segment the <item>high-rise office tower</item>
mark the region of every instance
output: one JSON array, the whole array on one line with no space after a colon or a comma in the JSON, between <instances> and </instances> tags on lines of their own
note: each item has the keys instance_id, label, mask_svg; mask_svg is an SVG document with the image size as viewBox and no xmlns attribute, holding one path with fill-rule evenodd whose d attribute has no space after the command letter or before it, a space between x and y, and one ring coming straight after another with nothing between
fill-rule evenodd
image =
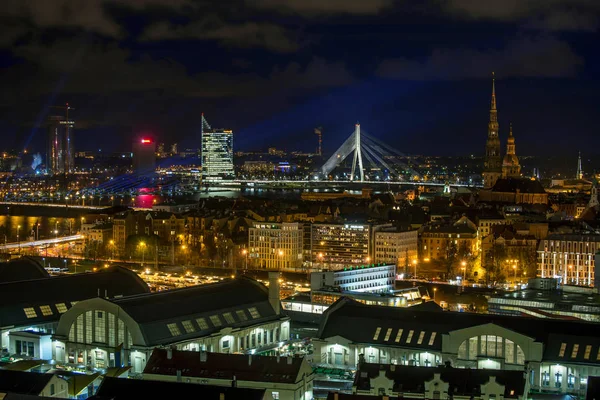
<instances>
[{"instance_id":1,"label":"high-rise office tower","mask_svg":"<svg viewBox=\"0 0 600 400\"><path fill-rule=\"evenodd\" d=\"M495 89L495 78L493 73L492 84L492 92L490 113L490 117L488 125L488 135L486 145L486 153L483 174L484 186L487 188L491 188L502 175L502 161L499 136L499 128L497 112Z\"/></svg>"},{"instance_id":2,"label":"high-rise office tower","mask_svg":"<svg viewBox=\"0 0 600 400\"><path fill-rule=\"evenodd\" d=\"M74 169L74 154L73 131L75 121L68 119L68 112L67 117L59 116L50 116L48 119L48 136L46 162L46 166L48 173L55 174L72 173Z\"/></svg>"},{"instance_id":3,"label":"high-rise office tower","mask_svg":"<svg viewBox=\"0 0 600 400\"><path fill-rule=\"evenodd\" d=\"M233 132L229 130L211 128L202 113L202 148L202 153L201 157L202 161L202 181L207 182L225 180L234 178L233 160Z\"/></svg>"},{"instance_id":4,"label":"high-rise office tower","mask_svg":"<svg viewBox=\"0 0 600 400\"><path fill-rule=\"evenodd\" d=\"M143 138L133 142L133 172L137 174L150 174L155 171L156 163L156 146L153 140L149 138Z\"/></svg>"}]
</instances>

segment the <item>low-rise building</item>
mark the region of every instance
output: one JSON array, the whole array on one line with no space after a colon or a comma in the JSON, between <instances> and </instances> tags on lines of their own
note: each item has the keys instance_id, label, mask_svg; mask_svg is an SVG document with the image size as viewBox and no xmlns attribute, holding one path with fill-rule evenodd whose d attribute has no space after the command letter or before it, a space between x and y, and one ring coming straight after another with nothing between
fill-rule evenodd
<instances>
[{"instance_id":1,"label":"low-rise building","mask_svg":"<svg viewBox=\"0 0 600 400\"><path fill-rule=\"evenodd\" d=\"M374 227L374 263L394 264L405 269L412 265L412 261L417 259L418 255L418 243L419 237L417 229L411 229L405 230L394 227Z\"/></svg>"},{"instance_id":2,"label":"low-rise building","mask_svg":"<svg viewBox=\"0 0 600 400\"><path fill-rule=\"evenodd\" d=\"M319 331L313 340L315 363L329 363L334 367L344 367L356 365L364 354L365 361L372 363L433 367L449 364L456 368L487 369L518 371L526 375L528 383L533 390L551 393L583 395L587 388L587 378L600 372L600 325L586 322L557 320L548 318L536 319L495 315L421 310L417 307L397 308L364 305L349 299L342 298L325 311Z\"/></svg>"},{"instance_id":3,"label":"low-rise building","mask_svg":"<svg viewBox=\"0 0 600 400\"><path fill-rule=\"evenodd\" d=\"M154 348L174 346L181 350L201 350L226 353L245 352L276 348L290 338L289 318L280 312L278 275L274 272L270 278L269 289L256 281L244 277L213 284L202 285L129 297L107 299L101 297L79 302L62 315L53 339L53 358L60 364L75 364L98 368L131 365L133 373L141 373Z\"/></svg>"},{"instance_id":4,"label":"low-rise building","mask_svg":"<svg viewBox=\"0 0 600 400\"><path fill-rule=\"evenodd\" d=\"M359 362L353 386L353 392L362 395L380 395L393 396L398 398L431 399L461 398L477 400L500 399L520 399L524 400L528 398L529 386L527 380L522 372L516 371L481 369L468 369L445 367L437 367L431 368Z\"/></svg>"},{"instance_id":5,"label":"low-rise building","mask_svg":"<svg viewBox=\"0 0 600 400\"><path fill-rule=\"evenodd\" d=\"M312 382L314 376L312 368L305 358L293 357L282 357L217 353L181 351L169 349L155 349L152 354L143 372L143 379L158 381L182 382L220 386L233 386L238 388L259 389L266 389L267 399L292 400L311 400L313 396Z\"/></svg>"},{"instance_id":6,"label":"low-rise building","mask_svg":"<svg viewBox=\"0 0 600 400\"><path fill-rule=\"evenodd\" d=\"M478 253L480 244L478 230L476 225L466 217L464 217L451 224L433 224L425 226L421 228L421 251L420 256L425 259L438 260L445 259L450 248L453 248L464 253L468 253L474 255Z\"/></svg>"},{"instance_id":7,"label":"low-rise building","mask_svg":"<svg viewBox=\"0 0 600 400\"><path fill-rule=\"evenodd\" d=\"M14 398L21 398L15 395L26 395L41 396L45 398L53 397L60 398L68 398L67 381L57 375L52 374L48 374L0 369L0 398L12 399L14 394Z\"/></svg>"},{"instance_id":8,"label":"low-rise building","mask_svg":"<svg viewBox=\"0 0 600 400\"><path fill-rule=\"evenodd\" d=\"M345 268L337 271L331 271L315 272L311 273L311 291L317 291L323 289L336 289L343 292L347 291L360 292L389 292L395 289L396 266L393 262L392 264L376 264Z\"/></svg>"}]
</instances>

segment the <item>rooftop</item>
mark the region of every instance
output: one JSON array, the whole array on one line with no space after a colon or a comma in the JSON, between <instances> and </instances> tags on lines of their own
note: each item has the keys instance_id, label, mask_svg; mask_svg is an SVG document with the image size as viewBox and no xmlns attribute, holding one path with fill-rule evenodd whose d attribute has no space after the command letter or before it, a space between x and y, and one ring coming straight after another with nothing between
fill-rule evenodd
<instances>
[{"instance_id":1,"label":"rooftop","mask_svg":"<svg viewBox=\"0 0 600 400\"><path fill-rule=\"evenodd\" d=\"M14 282L16 281L40 279L49 277L48 273L38 261L30 257L22 257L6 262L0 263L0 283Z\"/></svg>"},{"instance_id":2,"label":"rooftop","mask_svg":"<svg viewBox=\"0 0 600 400\"><path fill-rule=\"evenodd\" d=\"M154 349L152 354L144 370L144 374L154 374L174 376L180 371L182 376L187 377L231 380L235 377L239 381L248 381L282 383L294 383L303 377L300 375L304 359L296 357L278 357L234 354L230 354Z\"/></svg>"}]
</instances>

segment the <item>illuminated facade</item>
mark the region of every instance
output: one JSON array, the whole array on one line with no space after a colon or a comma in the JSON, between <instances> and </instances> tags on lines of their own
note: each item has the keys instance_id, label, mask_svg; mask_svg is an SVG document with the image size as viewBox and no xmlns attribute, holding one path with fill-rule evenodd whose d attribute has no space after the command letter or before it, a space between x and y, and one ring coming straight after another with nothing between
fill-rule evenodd
<instances>
[{"instance_id":1,"label":"illuminated facade","mask_svg":"<svg viewBox=\"0 0 600 400\"><path fill-rule=\"evenodd\" d=\"M234 179L233 158L233 134L232 130L216 129L211 128L202 115L202 178L205 182Z\"/></svg>"},{"instance_id":2,"label":"illuminated facade","mask_svg":"<svg viewBox=\"0 0 600 400\"><path fill-rule=\"evenodd\" d=\"M594 284L594 276L595 256L596 252L600 250L600 235L594 234L554 234L541 241L538 248L538 267L537 276L543 278L557 278L561 280L563 284L586 285L590 286Z\"/></svg>"},{"instance_id":3,"label":"illuminated facade","mask_svg":"<svg viewBox=\"0 0 600 400\"><path fill-rule=\"evenodd\" d=\"M73 130L75 122L67 119L61 116L50 116L48 122L48 141L46 162L48 172L52 174L72 173L74 169L74 155Z\"/></svg>"},{"instance_id":4,"label":"illuminated facade","mask_svg":"<svg viewBox=\"0 0 600 400\"><path fill-rule=\"evenodd\" d=\"M388 228L379 228L374 234L374 263L381 263L392 264L405 268L412 264L412 260L416 260L418 256L418 229L402 231L388 226Z\"/></svg>"},{"instance_id":5,"label":"illuminated facade","mask_svg":"<svg viewBox=\"0 0 600 400\"><path fill-rule=\"evenodd\" d=\"M312 262L314 268L332 270L336 270L348 266L368 264L371 262L370 254L371 234L371 229L369 224L363 224L350 223L346 224L313 224L311 237L312 243Z\"/></svg>"},{"instance_id":6,"label":"illuminated facade","mask_svg":"<svg viewBox=\"0 0 600 400\"><path fill-rule=\"evenodd\" d=\"M249 244L248 263L255 268L277 270L294 270L302 267L303 261L303 226L299 223L255 223L253 227L249 229Z\"/></svg>"},{"instance_id":7,"label":"illuminated facade","mask_svg":"<svg viewBox=\"0 0 600 400\"><path fill-rule=\"evenodd\" d=\"M509 136L507 140L507 148L506 153L503 160L502 169L502 178L516 178L520 177L520 173L521 167L519 163L518 157L516 155L516 150L515 139L513 135L512 124L510 126Z\"/></svg>"},{"instance_id":8,"label":"illuminated facade","mask_svg":"<svg viewBox=\"0 0 600 400\"><path fill-rule=\"evenodd\" d=\"M486 144L486 151L483 174L484 186L487 188L492 188L502 173L502 163L499 134L499 128L497 111L495 89L495 80L493 79L492 93L490 113L490 117L488 125L488 136Z\"/></svg>"}]
</instances>

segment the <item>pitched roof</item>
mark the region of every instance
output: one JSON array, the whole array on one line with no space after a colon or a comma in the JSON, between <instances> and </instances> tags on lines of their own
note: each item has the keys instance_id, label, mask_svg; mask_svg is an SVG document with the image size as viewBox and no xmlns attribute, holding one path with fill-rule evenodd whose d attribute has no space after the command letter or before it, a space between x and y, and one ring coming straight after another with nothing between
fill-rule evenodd
<instances>
[{"instance_id":1,"label":"pitched roof","mask_svg":"<svg viewBox=\"0 0 600 400\"><path fill-rule=\"evenodd\" d=\"M355 343L364 343L388 346L441 350L442 335L456 330L468 328L479 325L494 324L543 342L548 350L544 354L549 357L563 342L580 344L580 350L582 353L586 344L592 344L592 357L585 363L600 363L595 356L600 345L600 324L586 322L549 319L540 319L499 315L451 312L423 311L411 307L403 308L365 305L348 298L341 298L325 311L317 337L323 339L338 336L343 337ZM572 332L581 332L586 334L573 336Z\"/></svg>"},{"instance_id":2,"label":"pitched roof","mask_svg":"<svg viewBox=\"0 0 600 400\"><path fill-rule=\"evenodd\" d=\"M160 398L169 399L173 398L186 399L220 400L223 393L225 400L262 400L265 393L265 389L254 389L231 387L207 385L173 382L165 382L146 380L139 380L105 377L95 396L88 399L103 400L157 399Z\"/></svg>"},{"instance_id":3,"label":"pitched roof","mask_svg":"<svg viewBox=\"0 0 600 400\"><path fill-rule=\"evenodd\" d=\"M193 286L184 288L120 298L110 301L119 306L139 324L147 345L156 345L172 343L175 336L181 340L203 336L219 331L225 327L240 328L251 326L264 322L281 319L282 315L277 314L269 302L268 295L268 289L262 284L256 281L245 277L210 284ZM190 323L186 330L182 322ZM254 315L250 312L250 308L256 308ZM198 319L202 319L204 326L200 325ZM166 324L173 324L173 331ZM233 322L226 321L229 316ZM176 336L173 332L179 332Z\"/></svg>"},{"instance_id":4,"label":"pitched roof","mask_svg":"<svg viewBox=\"0 0 600 400\"><path fill-rule=\"evenodd\" d=\"M22 326L57 321L62 313L71 307L73 302L101 296L113 297L121 295L126 296L150 292L147 284L135 273L125 268L118 266L114 266L95 273L87 273L66 275L41 279L4 283L0 285L0 326ZM28 314L24 311L25 307L34 309ZM45 312L39 307L48 306Z\"/></svg>"},{"instance_id":5,"label":"pitched roof","mask_svg":"<svg viewBox=\"0 0 600 400\"><path fill-rule=\"evenodd\" d=\"M47 278L50 276L48 273L38 261L30 257L22 257L17 259L14 259L8 262L0 263L0 283L14 282L17 281L38 279Z\"/></svg>"},{"instance_id":6,"label":"pitched roof","mask_svg":"<svg viewBox=\"0 0 600 400\"><path fill-rule=\"evenodd\" d=\"M526 178L499 178L491 189L494 192L505 192L516 193L518 189L519 193L541 194L546 193L544 189L539 180L534 180Z\"/></svg>"},{"instance_id":7,"label":"pitched roof","mask_svg":"<svg viewBox=\"0 0 600 400\"><path fill-rule=\"evenodd\" d=\"M386 364L376 364L364 363L359 366L355 379L355 384L358 390L370 390L370 379L378 377L382 371L387 378L394 381L393 391L401 393L423 393L425 389L424 383L433 379L435 374L440 374L440 379L449 384L448 394L466 396L472 395L480 396L480 387L494 377L498 383L505 386L505 398L520 397L525 391L525 379L522 371L478 369L463 369L447 367L427 367L405 366Z\"/></svg>"},{"instance_id":8,"label":"pitched roof","mask_svg":"<svg viewBox=\"0 0 600 400\"><path fill-rule=\"evenodd\" d=\"M300 377L303 358L293 357L279 357L233 354L213 353L171 350L171 358L168 357L169 350L155 348L144 370L144 374L154 374L176 376L178 369L183 377L217 379L231 379L235 378L239 381L248 381L282 383L295 383ZM205 356L205 361L201 360Z\"/></svg>"},{"instance_id":9,"label":"pitched roof","mask_svg":"<svg viewBox=\"0 0 600 400\"><path fill-rule=\"evenodd\" d=\"M46 374L29 372L6 370L0 369L0 392L9 392L27 394L39 394L47 385L54 375L50 374Z\"/></svg>"}]
</instances>

